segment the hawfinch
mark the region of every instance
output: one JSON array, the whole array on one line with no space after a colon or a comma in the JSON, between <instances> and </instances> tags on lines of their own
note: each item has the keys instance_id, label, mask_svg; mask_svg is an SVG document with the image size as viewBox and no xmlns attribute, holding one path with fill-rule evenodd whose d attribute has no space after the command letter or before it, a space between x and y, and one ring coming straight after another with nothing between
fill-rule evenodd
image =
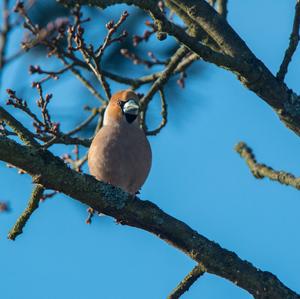
<instances>
[{"instance_id":1,"label":"hawfinch","mask_svg":"<svg viewBox=\"0 0 300 299\"><path fill-rule=\"evenodd\" d=\"M96 179L119 187L133 195L137 193L145 181L151 168L152 155L150 146L144 132L139 125L139 98L132 90L124 90L114 94L111 98L104 114L103 125L93 140L88 153L88 164L90 172Z\"/></svg>"}]
</instances>

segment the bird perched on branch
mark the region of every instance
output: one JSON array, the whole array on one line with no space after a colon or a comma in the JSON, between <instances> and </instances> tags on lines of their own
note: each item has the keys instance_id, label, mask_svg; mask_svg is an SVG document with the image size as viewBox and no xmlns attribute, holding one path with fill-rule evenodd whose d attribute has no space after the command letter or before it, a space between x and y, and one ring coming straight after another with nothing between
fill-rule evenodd
<instances>
[{"instance_id":1,"label":"bird perched on branch","mask_svg":"<svg viewBox=\"0 0 300 299\"><path fill-rule=\"evenodd\" d=\"M97 179L119 187L131 194L136 194L144 183L150 171L152 158L151 149L148 141L143 130L139 127L139 97L131 90L124 90L116 93L112 96L107 107L104 115L103 126L96 135L92 142L88 155L88 163L91 174Z\"/></svg>"}]
</instances>

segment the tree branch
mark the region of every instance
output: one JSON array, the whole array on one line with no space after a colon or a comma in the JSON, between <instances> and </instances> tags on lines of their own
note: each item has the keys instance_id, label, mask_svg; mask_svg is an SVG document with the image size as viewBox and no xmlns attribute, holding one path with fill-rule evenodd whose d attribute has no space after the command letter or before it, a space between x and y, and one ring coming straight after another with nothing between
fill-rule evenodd
<instances>
[{"instance_id":1,"label":"tree branch","mask_svg":"<svg viewBox=\"0 0 300 299\"><path fill-rule=\"evenodd\" d=\"M187 15L187 13L170 0L165 0L166 5L168 6L170 10L175 12L184 22L188 27L188 31L190 35L198 39L199 41L213 50L217 52L220 52L221 50L219 46L206 32Z\"/></svg>"},{"instance_id":2,"label":"tree branch","mask_svg":"<svg viewBox=\"0 0 300 299\"><path fill-rule=\"evenodd\" d=\"M200 264L198 265L196 265L193 269L179 284L172 292L168 297L167 299L177 299L181 297L185 292L187 292L194 282L205 273L205 270L203 270L203 266Z\"/></svg>"},{"instance_id":3,"label":"tree branch","mask_svg":"<svg viewBox=\"0 0 300 299\"><path fill-rule=\"evenodd\" d=\"M226 19L227 17L228 11L227 7L228 3L228 0L218 0L217 3L218 7L217 11L218 9L218 13Z\"/></svg>"},{"instance_id":4,"label":"tree branch","mask_svg":"<svg viewBox=\"0 0 300 299\"><path fill-rule=\"evenodd\" d=\"M292 32L290 36L290 40L289 45L285 53L284 58L280 66L280 68L277 74L277 79L280 81L284 81L285 75L287 74L289 63L291 62L293 54L294 54L297 48L299 41L299 36L300 16L300 1L298 0L297 1L295 8L295 13Z\"/></svg>"},{"instance_id":5,"label":"tree branch","mask_svg":"<svg viewBox=\"0 0 300 299\"><path fill-rule=\"evenodd\" d=\"M238 35L222 16L219 15L206 1L202 0L186 0L182 1L178 0L170 0L174 3L179 7L186 12L188 16L206 32L220 47L224 52L233 57L239 57L244 56L245 59L251 54L253 55L245 43Z\"/></svg>"},{"instance_id":6,"label":"tree branch","mask_svg":"<svg viewBox=\"0 0 300 299\"><path fill-rule=\"evenodd\" d=\"M91 140L86 138L72 137L71 136L60 133L60 134L51 138L51 137L40 138L46 143L43 146L43 148L48 148L53 145L55 144L74 145L81 145L85 147L89 147L91 143Z\"/></svg>"},{"instance_id":7,"label":"tree branch","mask_svg":"<svg viewBox=\"0 0 300 299\"><path fill-rule=\"evenodd\" d=\"M9 0L3 0L2 15L2 23L3 21L2 27L0 33L0 70L1 72L3 68L5 63L5 57L7 45L7 40L10 29L10 15L8 6L9 4Z\"/></svg>"},{"instance_id":8,"label":"tree branch","mask_svg":"<svg viewBox=\"0 0 300 299\"><path fill-rule=\"evenodd\" d=\"M147 131L146 134L146 135L150 136L154 136L156 135L166 126L168 118L168 114L167 105L164 92L162 88L160 88L159 91L160 96L161 100L161 115L162 117L161 122L158 127L151 131Z\"/></svg>"},{"instance_id":9,"label":"tree branch","mask_svg":"<svg viewBox=\"0 0 300 299\"><path fill-rule=\"evenodd\" d=\"M22 138L28 146L23 146L4 136L0 136L0 159L25 170L33 179L34 183L44 187L62 192L74 198L98 211L114 217L119 223L136 227L149 231L185 253L199 263L204 271L226 278L249 292L256 298L272 299L287 298L300 298L300 296L283 285L273 274L259 270L249 263L242 260L234 253L222 248L217 244L202 236L185 224L165 213L152 203L134 198L120 189L105 183L99 182L90 176L80 174L68 168L62 160L54 156L48 151L35 145L30 139ZM134 4L147 11L154 20L160 37L164 37L167 33L175 37L181 44L181 48L193 51L196 56L230 70L235 73L243 84L262 98L274 108L284 122L297 133L300 134L300 98L274 77L261 61L259 61L229 25L224 18L220 16L203 0L170 1L176 9L181 11L185 21L188 25L203 31L204 35L218 47L214 48L204 43L204 38L192 33L169 20L157 5L158 1L148 0L60 0L71 5L82 4L90 4L104 8L113 4L120 3ZM154 83L156 91L166 82ZM173 69L166 78L175 73L177 69ZM29 133L22 130L20 136ZM66 138L66 136L55 136L55 138ZM164 77L163 71L158 78Z\"/></svg>"},{"instance_id":10,"label":"tree branch","mask_svg":"<svg viewBox=\"0 0 300 299\"><path fill-rule=\"evenodd\" d=\"M29 219L33 213L38 207L39 206L39 202L43 195L44 189L41 185L35 185L32 192L28 205L22 214L18 219L8 235L8 239L13 240L15 240L18 235L22 234L23 230L24 227Z\"/></svg>"},{"instance_id":11,"label":"tree branch","mask_svg":"<svg viewBox=\"0 0 300 299\"><path fill-rule=\"evenodd\" d=\"M276 181L282 184L291 186L299 190L300 190L300 178L297 178L292 174L282 171L277 171L266 165L258 163L252 150L246 143L241 142L236 145L235 149L245 161L247 164L254 177L259 178L257 179L262 179L266 177L271 180Z\"/></svg>"},{"instance_id":12,"label":"tree branch","mask_svg":"<svg viewBox=\"0 0 300 299\"><path fill-rule=\"evenodd\" d=\"M159 31L165 32L175 37L181 43L197 54L204 60L225 68L235 73L240 81L249 89L254 92L271 106L277 113L279 117L284 123L288 127L300 136L300 97L290 89L282 82L278 81L268 69L251 51L243 41L222 16L220 16L205 0L171 0L174 4L182 10L215 41L226 55L212 50L208 47L199 43L197 38L189 35L184 29L168 20L158 7L158 0L152 0L59 0L61 3L72 6L76 5L91 5L103 8L120 3L125 3L129 5L135 5L147 11L154 20L157 26Z\"/></svg>"},{"instance_id":13,"label":"tree branch","mask_svg":"<svg viewBox=\"0 0 300 299\"><path fill-rule=\"evenodd\" d=\"M26 145L30 145L35 147L39 147L41 145L34 139L34 135L17 120L3 108L1 106L0 109L0 120L3 120L7 125L11 127L11 128L17 135Z\"/></svg>"},{"instance_id":14,"label":"tree branch","mask_svg":"<svg viewBox=\"0 0 300 299\"><path fill-rule=\"evenodd\" d=\"M90 124L93 119L98 115L99 111L99 109L94 109L96 108L92 109L90 116L80 124L78 126L66 133L65 134L66 136L70 136L78 132L84 128L89 124Z\"/></svg>"},{"instance_id":15,"label":"tree branch","mask_svg":"<svg viewBox=\"0 0 300 299\"><path fill-rule=\"evenodd\" d=\"M155 94L159 89L162 89L163 85L167 83L170 77L175 70L178 65L189 51L188 50L185 46L181 46L175 53L171 58L169 63L166 68L162 71L160 75L153 84L146 95L141 99L141 120L142 124L146 127L145 125L146 115L147 108L149 103Z\"/></svg>"},{"instance_id":16,"label":"tree branch","mask_svg":"<svg viewBox=\"0 0 300 299\"><path fill-rule=\"evenodd\" d=\"M61 133L58 135L51 138L49 137L40 138L39 136L36 136L25 127L2 107L0 107L0 120L3 120L7 125L11 127L16 134L26 145L30 145L34 147L38 147L42 146L34 138L38 138L43 141L47 142L44 146L47 148L55 143L57 144L62 143L67 145L74 144L79 144L89 148L91 140L87 139L83 139L69 136L74 133L71 131L66 134ZM90 121L90 119L87 120Z\"/></svg>"},{"instance_id":17,"label":"tree branch","mask_svg":"<svg viewBox=\"0 0 300 299\"><path fill-rule=\"evenodd\" d=\"M136 89L145 84L151 83L156 80L161 76L163 71L160 71L147 75L137 78L133 78L123 77L105 70L102 70L103 74L107 77L117 82L129 85L131 85L133 89ZM198 60L200 60L200 58L197 54L193 53L191 53L188 57L184 58L177 66L176 68L171 75L172 76L173 76L182 72L188 68L192 63Z\"/></svg>"},{"instance_id":18,"label":"tree branch","mask_svg":"<svg viewBox=\"0 0 300 299\"><path fill-rule=\"evenodd\" d=\"M4 161L24 170L33 177L34 183L43 185L44 188L56 190L72 197L100 212L113 217L120 223L143 229L154 234L183 252L202 265L204 271L226 278L249 292L257 299L267 298L278 299L287 298L300 299L300 296L285 286L273 274L259 270L250 263L242 260L234 253L223 248L198 233L184 223L167 214L151 202L138 199L116 187L98 181L91 176L81 174L71 169L60 159L54 156L48 151L21 145L6 137L0 135L0 160Z\"/></svg>"},{"instance_id":19,"label":"tree branch","mask_svg":"<svg viewBox=\"0 0 300 299\"><path fill-rule=\"evenodd\" d=\"M103 104L106 104L107 102L93 86L90 82L90 81L85 78L81 73L80 71L73 67L72 66L71 71L75 76L91 93L93 95ZM87 67L80 59L76 60L76 65L79 65L85 68L87 68ZM64 63L64 65L68 66L70 65L65 58L61 56L61 57L58 58ZM79 63L80 61L80 65Z\"/></svg>"}]
</instances>

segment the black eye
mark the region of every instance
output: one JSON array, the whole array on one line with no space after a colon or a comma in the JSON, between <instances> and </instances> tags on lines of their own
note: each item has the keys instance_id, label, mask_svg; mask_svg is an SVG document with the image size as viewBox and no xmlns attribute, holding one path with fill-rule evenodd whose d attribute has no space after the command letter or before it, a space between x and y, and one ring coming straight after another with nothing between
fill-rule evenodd
<instances>
[{"instance_id":1,"label":"black eye","mask_svg":"<svg viewBox=\"0 0 300 299\"><path fill-rule=\"evenodd\" d=\"M123 107L125 103L126 102L124 102L120 100L118 100L117 103L122 109Z\"/></svg>"}]
</instances>

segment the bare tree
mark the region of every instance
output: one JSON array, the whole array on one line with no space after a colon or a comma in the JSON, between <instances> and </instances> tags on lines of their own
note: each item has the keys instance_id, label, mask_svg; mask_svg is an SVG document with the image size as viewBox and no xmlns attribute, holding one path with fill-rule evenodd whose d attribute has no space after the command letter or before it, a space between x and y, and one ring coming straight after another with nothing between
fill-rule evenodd
<instances>
[{"instance_id":1,"label":"bare tree","mask_svg":"<svg viewBox=\"0 0 300 299\"><path fill-rule=\"evenodd\" d=\"M288 46L276 77L251 51L243 40L226 21L228 11L226 0L207 1L201 0L167 0L163 1L145 0L59 0L60 6L64 11L64 17L55 16L45 24L35 22L30 10L37 4L33 1L16 3L13 14L11 1L3 0L3 22L0 34L0 71L9 66L9 62L28 52L37 51L57 59L62 65L55 70L47 70L37 65L30 66L30 73L40 76L33 84L39 98L37 102L39 113L21 96L14 90L8 89L8 105L20 110L32 120L33 128L29 129L4 108L0 106L0 159L32 177L34 187L26 209L9 233L8 238L13 240L19 235L30 216L38 206L40 201L61 192L90 207L87 222L90 223L94 212L102 213L115 218L118 223L135 227L151 232L193 259L198 264L168 297L179 298L196 280L207 272L225 278L252 294L254 298L300 298L298 294L288 288L272 273L261 271L250 263L239 258L236 254L225 249L201 235L184 223L167 214L152 202L134 198L117 187L101 182L82 172L82 167L87 159L86 151L94 135L102 126L103 113L111 94L111 81L121 83L136 90L145 85L150 84L147 94L141 95L141 125L148 135L157 135L168 123L168 100L165 96L165 88L171 83L170 78L175 77L179 85L184 86L187 69L198 60L203 60L234 73L241 83L269 105L289 129L300 135L300 97L283 82L299 40L300 2L296 1L294 22ZM44 92L46 82L60 78L66 73L74 75L98 101L97 108L85 107L90 114L85 120L68 132L62 132L60 122L54 120L48 106L53 96ZM103 9L121 3L135 5L152 18L144 24L147 28L142 36L134 35L131 44L126 29L129 13L124 11L118 20L107 22L105 40L92 43L87 37L88 25L96 15L87 16L81 12L84 5ZM257 163L251 149L244 143L239 143L235 149L245 160L254 176L258 178L268 177L272 180L300 189L299 179L288 173L276 171L265 165ZM115 44L122 45L116 49L121 54L119 60L128 60L148 68L149 74L139 77L124 76L123 72L115 73L106 66L105 53ZM153 34L160 40L173 36L177 44L172 54L162 61L150 51L145 59L138 50L142 43L146 45ZM149 129L146 119L149 104L157 93L161 98L161 122L155 129ZM21 50L8 56L7 42L12 30L22 24L26 31ZM60 158L51 153L51 147L56 144L76 146L73 155L67 154ZM79 137L81 132L87 129L95 118L97 125L87 138ZM162 71L152 72L152 66L162 66ZM1 211L8 210L7 203L1 203ZM183 23L176 23L174 15L180 18ZM86 149L83 154L79 153L79 147Z\"/></svg>"}]
</instances>

